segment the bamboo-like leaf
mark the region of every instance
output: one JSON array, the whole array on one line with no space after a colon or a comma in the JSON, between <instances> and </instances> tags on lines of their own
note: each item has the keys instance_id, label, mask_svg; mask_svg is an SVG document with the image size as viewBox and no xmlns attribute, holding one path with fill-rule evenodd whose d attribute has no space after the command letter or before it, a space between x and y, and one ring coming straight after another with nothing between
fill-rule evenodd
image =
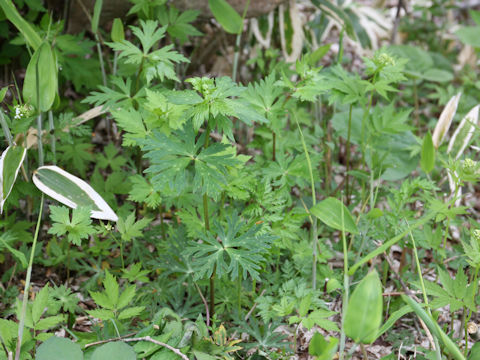
<instances>
[{"instance_id":1,"label":"bamboo-like leaf","mask_svg":"<svg viewBox=\"0 0 480 360\"><path fill-rule=\"evenodd\" d=\"M423 171L427 174L433 170L435 163L435 149L430 132L427 132L423 141L421 155L421 167Z\"/></svg>"},{"instance_id":2,"label":"bamboo-like leaf","mask_svg":"<svg viewBox=\"0 0 480 360\"><path fill-rule=\"evenodd\" d=\"M447 149L447 153L454 152L455 156L455 160L459 159L473 136L476 127L478 123L480 104L471 109L467 115L463 118L459 125L456 129L451 138Z\"/></svg>"},{"instance_id":3,"label":"bamboo-like leaf","mask_svg":"<svg viewBox=\"0 0 480 360\"><path fill-rule=\"evenodd\" d=\"M434 130L432 138L433 143L436 149L440 146L446 135L450 127L452 121L455 115L461 94L459 93L451 98L447 104L442 112Z\"/></svg>"},{"instance_id":4,"label":"bamboo-like leaf","mask_svg":"<svg viewBox=\"0 0 480 360\"><path fill-rule=\"evenodd\" d=\"M41 191L67 206L75 209L79 206L92 208L91 217L98 219L115 221L119 220L117 216L105 201L91 186L81 179L71 174L56 166L42 166L35 171L33 177L33 182Z\"/></svg>"},{"instance_id":5,"label":"bamboo-like leaf","mask_svg":"<svg viewBox=\"0 0 480 360\"><path fill-rule=\"evenodd\" d=\"M369 344L373 342L377 337L382 320L383 305L382 290L382 285L379 278L378 273L374 270L367 275L357 286L353 292L348 304L345 316L344 323L345 334L351 338L357 343Z\"/></svg>"},{"instance_id":6,"label":"bamboo-like leaf","mask_svg":"<svg viewBox=\"0 0 480 360\"><path fill-rule=\"evenodd\" d=\"M0 6L5 14L8 20L21 32L25 39L28 45L32 47L35 51L42 43L42 39L32 27L19 13L15 6L11 0L0 0Z\"/></svg>"},{"instance_id":7,"label":"bamboo-like leaf","mask_svg":"<svg viewBox=\"0 0 480 360\"><path fill-rule=\"evenodd\" d=\"M26 149L20 146L9 146L2 154L0 161L0 213L4 212L3 211L3 206L12 189L20 168L26 155Z\"/></svg>"},{"instance_id":8,"label":"bamboo-like leaf","mask_svg":"<svg viewBox=\"0 0 480 360\"><path fill-rule=\"evenodd\" d=\"M239 34L241 31L243 22L241 16L230 6L226 0L208 0L209 7L215 18L225 30L226 32L234 34Z\"/></svg>"},{"instance_id":9,"label":"bamboo-like leaf","mask_svg":"<svg viewBox=\"0 0 480 360\"><path fill-rule=\"evenodd\" d=\"M55 57L50 45L45 41L34 53L27 67L24 83L23 91L24 99L35 107L39 111L44 112L49 110L54 102L58 87L57 68ZM39 99L37 99L37 71L38 75Z\"/></svg>"},{"instance_id":10,"label":"bamboo-like leaf","mask_svg":"<svg viewBox=\"0 0 480 360\"><path fill-rule=\"evenodd\" d=\"M94 34L97 33L99 22L100 17L103 5L103 0L96 0L95 2L93 15L91 23L91 27L92 31Z\"/></svg>"},{"instance_id":11,"label":"bamboo-like leaf","mask_svg":"<svg viewBox=\"0 0 480 360\"><path fill-rule=\"evenodd\" d=\"M112 41L117 42L121 42L125 39L124 28L123 24L120 18L115 18L113 22L111 33L111 37Z\"/></svg>"},{"instance_id":12,"label":"bamboo-like leaf","mask_svg":"<svg viewBox=\"0 0 480 360\"><path fill-rule=\"evenodd\" d=\"M328 226L335 229L339 230L343 230L354 234L358 234L358 230L356 225L349 210L342 202L334 198L330 197L318 203L309 210L313 215L317 217ZM342 212L344 218L342 223Z\"/></svg>"}]
</instances>

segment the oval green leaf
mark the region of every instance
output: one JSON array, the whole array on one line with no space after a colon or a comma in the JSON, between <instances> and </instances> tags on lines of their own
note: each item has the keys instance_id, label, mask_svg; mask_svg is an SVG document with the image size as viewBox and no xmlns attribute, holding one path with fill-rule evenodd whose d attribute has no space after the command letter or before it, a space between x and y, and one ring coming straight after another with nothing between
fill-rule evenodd
<instances>
[{"instance_id":1,"label":"oval green leaf","mask_svg":"<svg viewBox=\"0 0 480 360\"><path fill-rule=\"evenodd\" d=\"M103 5L103 0L96 0L95 2L93 15L91 23L91 27L92 31L94 34L97 33L99 22L100 17Z\"/></svg>"},{"instance_id":2,"label":"oval green leaf","mask_svg":"<svg viewBox=\"0 0 480 360\"><path fill-rule=\"evenodd\" d=\"M23 95L26 102L32 104L38 111L45 112L49 110L54 102L57 91L58 84L57 71L57 67L54 54L50 46L47 42L44 42L34 53L27 67L23 90ZM37 99L37 71L38 73L38 93L39 99Z\"/></svg>"},{"instance_id":3,"label":"oval green leaf","mask_svg":"<svg viewBox=\"0 0 480 360\"><path fill-rule=\"evenodd\" d=\"M132 347L121 341L116 341L118 342L113 342L107 343L99 347L94 351L92 355L91 360L103 360L107 359L124 360L136 360L136 354Z\"/></svg>"},{"instance_id":4,"label":"oval green leaf","mask_svg":"<svg viewBox=\"0 0 480 360\"><path fill-rule=\"evenodd\" d=\"M374 270L367 275L357 286L353 292L348 304L345 316L344 323L345 334L351 338L357 343L370 344L377 338L382 319L383 306L382 289L382 285L379 278L378 273Z\"/></svg>"},{"instance_id":5,"label":"oval green leaf","mask_svg":"<svg viewBox=\"0 0 480 360\"><path fill-rule=\"evenodd\" d=\"M241 32L243 23L241 16L224 0L209 0L208 3L211 11L215 18L220 24L226 32L234 34L238 34Z\"/></svg>"},{"instance_id":6,"label":"oval green leaf","mask_svg":"<svg viewBox=\"0 0 480 360\"><path fill-rule=\"evenodd\" d=\"M32 179L34 183L40 190L54 199L71 208L84 207L91 207L91 218L106 220L117 221L118 217L104 200L91 186L81 179L71 174L56 166L42 166L35 171Z\"/></svg>"},{"instance_id":7,"label":"oval green leaf","mask_svg":"<svg viewBox=\"0 0 480 360\"><path fill-rule=\"evenodd\" d=\"M429 173L433 170L435 162L435 149L430 131L429 133L428 131L424 138L422 145L421 158L421 167L424 172L428 174Z\"/></svg>"},{"instance_id":8,"label":"oval green leaf","mask_svg":"<svg viewBox=\"0 0 480 360\"><path fill-rule=\"evenodd\" d=\"M337 230L341 230L355 234L358 234L358 229L355 223L351 214L348 209L342 202L335 198L330 197L320 202L310 209L311 213L318 218L328 226ZM343 223L342 220L342 213L343 215Z\"/></svg>"},{"instance_id":9,"label":"oval green leaf","mask_svg":"<svg viewBox=\"0 0 480 360\"><path fill-rule=\"evenodd\" d=\"M21 166L25 158L26 154L26 149L20 146L9 146L2 154L0 161L0 213L2 213L4 204L12 189L16 179Z\"/></svg>"},{"instance_id":10,"label":"oval green leaf","mask_svg":"<svg viewBox=\"0 0 480 360\"><path fill-rule=\"evenodd\" d=\"M111 33L111 37L112 41L117 42L121 42L125 39L124 28L123 24L120 18L115 18L113 22Z\"/></svg>"},{"instance_id":11,"label":"oval green leaf","mask_svg":"<svg viewBox=\"0 0 480 360\"><path fill-rule=\"evenodd\" d=\"M50 338L44 342L38 347L36 355L36 360L63 360L67 359L72 360L83 360L84 358L83 353L80 346L69 339L65 338L55 337L55 336Z\"/></svg>"}]
</instances>

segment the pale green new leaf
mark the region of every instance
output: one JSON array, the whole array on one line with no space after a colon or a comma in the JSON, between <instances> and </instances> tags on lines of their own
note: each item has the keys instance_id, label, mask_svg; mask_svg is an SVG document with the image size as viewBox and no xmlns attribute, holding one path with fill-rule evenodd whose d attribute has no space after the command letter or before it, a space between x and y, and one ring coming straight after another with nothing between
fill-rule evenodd
<instances>
[{"instance_id":1,"label":"pale green new leaf","mask_svg":"<svg viewBox=\"0 0 480 360\"><path fill-rule=\"evenodd\" d=\"M41 46L35 51L26 69L23 91L24 100L34 106L38 112L45 112L49 110L53 104L58 89L57 66L54 54L49 43L43 42ZM39 88L37 93L37 72L38 74L38 86ZM37 100L37 95L40 97Z\"/></svg>"},{"instance_id":2,"label":"pale green new leaf","mask_svg":"<svg viewBox=\"0 0 480 360\"><path fill-rule=\"evenodd\" d=\"M341 230L355 234L358 234L358 230L350 212L346 206L341 202L337 199L330 197L318 203L309 210L313 215L317 217L328 226L337 230ZM341 219L343 214L343 220Z\"/></svg>"}]
</instances>

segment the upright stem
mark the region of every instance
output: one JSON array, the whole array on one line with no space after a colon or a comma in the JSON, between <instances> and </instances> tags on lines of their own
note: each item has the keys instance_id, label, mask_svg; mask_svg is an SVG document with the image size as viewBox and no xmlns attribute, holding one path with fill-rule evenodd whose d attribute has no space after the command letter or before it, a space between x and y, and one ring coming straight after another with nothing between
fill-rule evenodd
<instances>
[{"instance_id":1,"label":"upright stem","mask_svg":"<svg viewBox=\"0 0 480 360\"><path fill-rule=\"evenodd\" d=\"M344 359L344 353L346 337L344 329L344 325L345 317L348 305L349 297L349 278L348 274L349 270L348 263L348 249L344 230L342 230L343 257L344 257L344 290L342 304L342 312L341 329L340 340L339 359L342 360ZM344 211L342 205L341 210L341 215L342 229L344 228ZM342 200L343 203L343 197Z\"/></svg>"},{"instance_id":2,"label":"upright stem","mask_svg":"<svg viewBox=\"0 0 480 360\"><path fill-rule=\"evenodd\" d=\"M276 161L276 134L273 130L272 133L272 161Z\"/></svg>"},{"instance_id":3,"label":"upright stem","mask_svg":"<svg viewBox=\"0 0 480 360\"><path fill-rule=\"evenodd\" d=\"M56 164L56 144L54 132L54 127L53 114L51 110L48 113L49 126L49 130L51 145L51 150L53 157L53 163Z\"/></svg>"},{"instance_id":4,"label":"upright stem","mask_svg":"<svg viewBox=\"0 0 480 360\"><path fill-rule=\"evenodd\" d=\"M216 264L210 278L210 305L209 303L210 310L210 314L213 318L214 313L215 295L215 286ZM203 204L204 218L205 232L208 232L210 229L209 217L208 206L208 197L205 192L203 195ZM209 144L210 134L210 128L208 124L205 133L206 139L205 137L204 149L208 148Z\"/></svg>"},{"instance_id":5,"label":"upright stem","mask_svg":"<svg viewBox=\"0 0 480 360\"><path fill-rule=\"evenodd\" d=\"M44 202L44 195L42 194L37 223L30 256L25 283L22 305L22 308L19 321L18 334L17 344L16 347L15 360L20 360L21 346L25 321L27 303L28 301L28 296L31 278L31 274L33 265L33 260L35 252L36 245L39 233L42 214Z\"/></svg>"},{"instance_id":6,"label":"upright stem","mask_svg":"<svg viewBox=\"0 0 480 360\"><path fill-rule=\"evenodd\" d=\"M106 86L107 86L107 81L105 68L104 63L103 56L102 52L99 38L97 34L95 34L96 42L96 46L98 54L101 69L103 85Z\"/></svg>"},{"instance_id":7,"label":"upright stem","mask_svg":"<svg viewBox=\"0 0 480 360\"><path fill-rule=\"evenodd\" d=\"M316 216L311 217L312 226L312 230L311 234L312 238L313 254L312 277L312 285L313 289L316 289L316 282L317 260L317 243L318 239L317 232L317 220ZM293 114L298 128L299 130L302 144L305 154L309 171L312 196L312 206L315 206L316 202L316 196L314 179L312 166L305 140L299 123L295 114Z\"/></svg>"},{"instance_id":8,"label":"upright stem","mask_svg":"<svg viewBox=\"0 0 480 360\"><path fill-rule=\"evenodd\" d=\"M239 34L237 34L235 46L235 50L233 66L232 75L232 79L235 83L236 79L237 69L238 69L239 55L241 40L242 31L240 30ZM242 25L243 27L243 22L245 18L250 2L250 0L247 0L242 17Z\"/></svg>"},{"instance_id":9,"label":"upright stem","mask_svg":"<svg viewBox=\"0 0 480 360\"><path fill-rule=\"evenodd\" d=\"M347 136L346 151L346 172L345 176L346 178L345 182L346 186L346 202L348 206L350 202L349 180L350 162L350 156L351 134L351 130L352 114L353 104L351 104L349 109L348 130Z\"/></svg>"},{"instance_id":10,"label":"upright stem","mask_svg":"<svg viewBox=\"0 0 480 360\"><path fill-rule=\"evenodd\" d=\"M43 150L42 133L42 115L39 111L39 113L37 116L37 140L38 152L39 162L39 166L43 166L44 164L44 154Z\"/></svg>"}]
</instances>

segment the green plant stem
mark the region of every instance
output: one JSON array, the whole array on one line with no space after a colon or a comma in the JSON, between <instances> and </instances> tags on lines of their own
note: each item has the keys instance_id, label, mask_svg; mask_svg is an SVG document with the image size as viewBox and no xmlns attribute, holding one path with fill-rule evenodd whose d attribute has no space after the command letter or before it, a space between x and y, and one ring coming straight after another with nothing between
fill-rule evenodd
<instances>
[{"instance_id":1,"label":"green plant stem","mask_svg":"<svg viewBox=\"0 0 480 360\"><path fill-rule=\"evenodd\" d=\"M303 134L299 122L294 112L293 116L297 125L299 132L309 171L311 189L312 197L312 208L316 203L316 196L314 179L312 166L311 161L309 154ZM312 232L311 230L313 253L312 278L312 286L315 291L316 287L317 260L317 243L318 239L317 228L317 216L310 217L312 224Z\"/></svg>"},{"instance_id":2,"label":"green plant stem","mask_svg":"<svg viewBox=\"0 0 480 360\"><path fill-rule=\"evenodd\" d=\"M405 223L406 222L409 229L409 235L412 242L414 253L416 265L423 296L423 299L426 306L427 313L432 317L431 311L429 305L428 298L424 282L417 250L415 241L409 225L407 219L405 219ZM442 358L439 344L438 340L436 336L434 336L435 349L436 353L437 360L441 360Z\"/></svg>"},{"instance_id":3,"label":"green plant stem","mask_svg":"<svg viewBox=\"0 0 480 360\"><path fill-rule=\"evenodd\" d=\"M272 161L276 161L276 134L273 130L272 133Z\"/></svg>"},{"instance_id":4,"label":"green plant stem","mask_svg":"<svg viewBox=\"0 0 480 360\"><path fill-rule=\"evenodd\" d=\"M475 269L475 274L474 272L473 279L469 282L473 285L470 286L474 286L474 290L472 292L472 303L475 303L475 298L478 291L478 275L480 268L478 265ZM469 311L468 315L464 318L465 344L464 354L466 358L467 357L468 351L468 332L467 328L468 322L469 322L472 315L472 311Z\"/></svg>"},{"instance_id":5,"label":"green plant stem","mask_svg":"<svg viewBox=\"0 0 480 360\"><path fill-rule=\"evenodd\" d=\"M37 116L37 138L38 154L38 158L39 166L43 166L44 164L44 153L43 149L42 130L42 115L40 112Z\"/></svg>"},{"instance_id":6,"label":"green plant stem","mask_svg":"<svg viewBox=\"0 0 480 360\"><path fill-rule=\"evenodd\" d=\"M343 247L344 267L344 289L342 303L342 308L341 329L340 340L339 359L342 360L344 359L344 355L346 336L344 326L345 317L348 305L349 297L349 276L348 253L348 249L346 239L345 232L346 231L342 230L342 243ZM341 207L342 225L342 229L344 229L344 217L343 206ZM342 201L343 203L343 196Z\"/></svg>"},{"instance_id":7,"label":"green plant stem","mask_svg":"<svg viewBox=\"0 0 480 360\"><path fill-rule=\"evenodd\" d=\"M239 59L239 55L241 42L242 31L240 31L237 35L235 45L235 51L233 64L232 75L232 79L235 83L237 72ZM246 15L247 11L249 7L250 1L251 0L247 0L243 13L242 18L242 26Z\"/></svg>"},{"instance_id":8,"label":"green plant stem","mask_svg":"<svg viewBox=\"0 0 480 360\"><path fill-rule=\"evenodd\" d=\"M117 72L118 58L118 51L115 51L114 54L113 65L113 69L112 74L115 76Z\"/></svg>"},{"instance_id":9,"label":"green plant stem","mask_svg":"<svg viewBox=\"0 0 480 360\"><path fill-rule=\"evenodd\" d=\"M216 264L210 277L210 305L209 303L211 317L215 316L214 315L215 293L215 284L216 268ZM207 233L210 229L209 217L208 206L208 198L207 193L203 193L203 204L204 220L205 230ZM209 144L210 134L210 128L208 124L205 133L205 138L204 149L208 148Z\"/></svg>"},{"instance_id":10,"label":"green plant stem","mask_svg":"<svg viewBox=\"0 0 480 360\"><path fill-rule=\"evenodd\" d=\"M20 360L21 346L25 322L26 311L28 299L28 295L30 286L31 276L33 265L33 260L36 246L39 234L41 220L42 216L44 201L44 196L42 192L41 199L35 232L30 255L29 264L27 269L27 273L26 277L23 297L18 329L18 334L17 343L16 347L15 360Z\"/></svg>"},{"instance_id":11,"label":"green plant stem","mask_svg":"<svg viewBox=\"0 0 480 360\"><path fill-rule=\"evenodd\" d=\"M242 281L241 274L239 274L237 280L237 313L240 318L241 306L241 297Z\"/></svg>"},{"instance_id":12,"label":"green plant stem","mask_svg":"<svg viewBox=\"0 0 480 360\"><path fill-rule=\"evenodd\" d=\"M363 357L366 360L368 360L368 355L366 351L366 349L363 343L360 343L360 345Z\"/></svg>"},{"instance_id":13,"label":"green plant stem","mask_svg":"<svg viewBox=\"0 0 480 360\"><path fill-rule=\"evenodd\" d=\"M53 163L56 164L56 141L54 131L55 130L54 125L53 114L51 110L48 113L49 126L49 130L51 145L51 150L53 158Z\"/></svg>"},{"instance_id":14,"label":"green plant stem","mask_svg":"<svg viewBox=\"0 0 480 360\"><path fill-rule=\"evenodd\" d=\"M0 111L0 121L4 135L9 146L12 146L13 144L13 139L5 118L3 112L4 111Z\"/></svg>"},{"instance_id":15,"label":"green plant stem","mask_svg":"<svg viewBox=\"0 0 480 360\"><path fill-rule=\"evenodd\" d=\"M103 85L106 86L107 86L107 80L105 68L104 63L103 56L101 48L100 40L97 33L96 35L95 33L96 45L97 51L99 59L102 76Z\"/></svg>"},{"instance_id":16,"label":"green plant stem","mask_svg":"<svg viewBox=\"0 0 480 360\"><path fill-rule=\"evenodd\" d=\"M347 207L350 203L350 197L349 180L350 162L350 158L351 136L351 132L352 114L353 104L350 104L349 110L348 127L347 139L346 148L346 172L345 177L346 201Z\"/></svg>"}]
</instances>

